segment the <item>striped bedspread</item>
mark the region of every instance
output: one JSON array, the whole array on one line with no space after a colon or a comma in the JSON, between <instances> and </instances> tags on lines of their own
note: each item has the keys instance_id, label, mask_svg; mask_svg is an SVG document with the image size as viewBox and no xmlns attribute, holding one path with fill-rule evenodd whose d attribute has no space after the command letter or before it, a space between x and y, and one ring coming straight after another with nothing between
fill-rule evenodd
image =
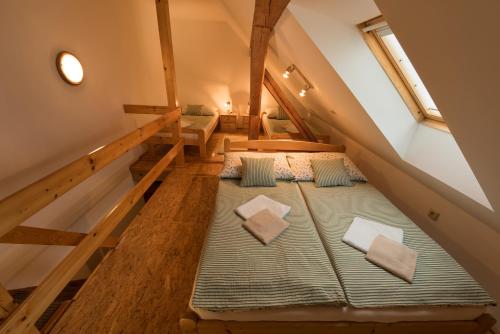
<instances>
[{"instance_id":1,"label":"striped bedspread","mask_svg":"<svg viewBox=\"0 0 500 334\"><path fill-rule=\"evenodd\" d=\"M203 250L192 300L192 307L213 311L226 311L288 306L321 304L346 305L344 294L315 228L314 224L301 195L297 184L278 181L278 186L266 188L261 187L245 188L239 187L239 180L220 180L216 209ZM291 206L293 210L284 218L291 224L280 236L265 246L242 227L243 220L234 213L235 208L259 194L263 194L275 200Z\"/></svg>"},{"instance_id":2,"label":"striped bedspread","mask_svg":"<svg viewBox=\"0 0 500 334\"><path fill-rule=\"evenodd\" d=\"M301 182L300 186L312 214L322 241L339 277L349 304L357 308L368 307L433 305L487 305L495 302L472 277L444 250L401 212L375 188L368 184L357 184L351 187L316 188L313 182ZM402 228L404 232L404 244L418 252L416 273L412 284L407 283L366 260L363 253L345 244L341 240L355 216L365 217L392 226Z\"/></svg>"}]
</instances>

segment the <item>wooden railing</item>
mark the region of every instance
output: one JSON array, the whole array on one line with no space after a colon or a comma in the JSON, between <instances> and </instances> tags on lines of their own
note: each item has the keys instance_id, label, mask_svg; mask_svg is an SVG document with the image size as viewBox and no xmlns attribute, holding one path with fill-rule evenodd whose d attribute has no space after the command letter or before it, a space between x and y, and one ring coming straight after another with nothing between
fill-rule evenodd
<instances>
[{"instance_id":1,"label":"wooden railing","mask_svg":"<svg viewBox=\"0 0 500 334\"><path fill-rule=\"evenodd\" d=\"M121 138L82 157L0 201L0 243L54 245L76 246L36 288L22 304L16 306L8 291L0 284L0 334L15 333L39 333L34 324L62 290L99 247L114 248L120 240L110 235L129 211L142 197L145 192L169 164L176 160L177 165L182 165L184 161L180 121L181 110L177 108L168 112L153 121ZM18 226L24 221L121 156L154 135L169 125L176 143L146 175L119 202L88 234L22 226ZM165 107L148 107L166 111Z\"/></svg>"}]
</instances>

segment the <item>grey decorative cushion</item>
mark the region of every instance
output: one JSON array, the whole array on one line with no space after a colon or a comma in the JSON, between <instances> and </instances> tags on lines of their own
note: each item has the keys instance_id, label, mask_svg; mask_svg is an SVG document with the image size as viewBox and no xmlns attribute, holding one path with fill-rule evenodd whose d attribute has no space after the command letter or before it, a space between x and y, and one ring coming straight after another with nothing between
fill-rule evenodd
<instances>
[{"instance_id":1,"label":"grey decorative cushion","mask_svg":"<svg viewBox=\"0 0 500 334\"><path fill-rule=\"evenodd\" d=\"M310 161L312 159L338 159L343 158L346 170L350 177L351 181L356 181L367 182L367 178L363 174L347 156L345 153L328 152L308 153L301 152L303 153L287 153L287 158L296 181L313 181L314 177L312 167Z\"/></svg>"},{"instance_id":2,"label":"grey decorative cushion","mask_svg":"<svg viewBox=\"0 0 500 334\"><path fill-rule=\"evenodd\" d=\"M240 157L265 158L274 158L274 169L275 179L280 180L293 180L294 176L287 161L285 153L273 153L251 152L226 152L224 156L224 167L220 174L220 178L238 179L242 177L242 165Z\"/></svg>"},{"instance_id":3,"label":"grey decorative cushion","mask_svg":"<svg viewBox=\"0 0 500 334\"><path fill-rule=\"evenodd\" d=\"M352 186L350 178L344 166L344 159L328 159L324 160L314 159L310 159L311 163L314 174L314 180L317 187L345 186Z\"/></svg>"},{"instance_id":4,"label":"grey decorative cushion","mask_svg":"<svg viewBox=\"0 0 500 334\"><path fill-rule=\"evenodd\" d=\"M201 116L202 112L203 105L191 105L189 103L183 113L184 115Z\"/></svg>"},{"instance_id":5,"label":"grey decorative cushion","mask_svg":"<svg viewBox=\"0 0 500 334\"><path fill-rule=\"evenodd\" d=\"M274 158L260 158L240 157L242 164L242 178L240 183L240 187L266 186L264 187L275 187L276 183L274 175Z\"/></svg>"}]
</instances>

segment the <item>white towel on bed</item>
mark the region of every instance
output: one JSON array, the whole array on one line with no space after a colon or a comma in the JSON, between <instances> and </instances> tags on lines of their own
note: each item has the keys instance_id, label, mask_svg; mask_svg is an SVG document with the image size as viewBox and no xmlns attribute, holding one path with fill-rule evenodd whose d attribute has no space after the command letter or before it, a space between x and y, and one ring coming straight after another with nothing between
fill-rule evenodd
<instances>
[{"instance_id":1,"label":"white towel on bed","mask_svg":"<svg viewBox=\"0 0 500 334\"><path fill-rule=\"evenodd\" d=\"M291 211L291 207L275 201L264 195L259 195L235 209L235 212L243 218L247 219L260 211L267 209L279 217L282 218Z\"/></svg>"},{"instance_id":2,"label":"white towel on bed","mask_svg":"<svg viewBox=\"0 0 500 334\"><path fill-rule=\"evenodd\" d=\"M377 236L382 235L401 244L403 241L403 229L393 227L363 218L359 217L355 217L352 223L342 239L346 243L355 248L366 253Z\"/></svg>"}]
</instances>

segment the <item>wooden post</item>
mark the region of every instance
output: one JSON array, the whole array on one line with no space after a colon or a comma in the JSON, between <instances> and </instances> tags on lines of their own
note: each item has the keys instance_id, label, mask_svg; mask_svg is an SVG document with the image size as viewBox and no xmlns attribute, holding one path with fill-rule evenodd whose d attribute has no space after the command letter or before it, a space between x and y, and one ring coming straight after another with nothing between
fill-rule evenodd
<instances>
[{"instance_id":1,"label":"wooden post","mask_svg":"<svg viewBox=\"0 0 500 334\"><path fill-rule=\"evenodd\" d=\"M9 292L0 284L0 325L2 321L2 320L6 319L14 310L16 306L16 305L13 301L13 299ZM30 326L30 327L26 329L26 333L33 334L40 334L40 333L37 328L33 325Z\"/></svg>"},{"instance_id":2,"label":"wooden post","mask_svg":"<svg viewBox=\"0 0 500 334\"><path fill-rule=\"evenodd\" d=\"M182 140L182 132L181 121L179 117L172 125L172 135L174 142L175 143L179 143L180 140ZM185 162L184 155L184 145L178 152L177 156L176 157L176 166L179 167L183 167Z\"/></svg>"},{"instance_id":3,"label":"wooden post","mask_svg":"<svg viewBox=\"0 0 500 334\"><path fill-rule=\"evenodd\" d=\"M306 139L309 141L317 142L317 138L315 136L309 128L302 119L291 103L289 101L277 83L272 77L270 73L265 69L264 84L265 86L278 103L282 109L286 112L290 119L304 137Z\"/></svg>"},{"instance_id":4,"label":"wooden post","mask_svg":"<svg viewBox=\"0 0 500 334\"><path fill-rule=\"evenodd\" d=\"M158 25L162 56L164 68L164 72L167 96L168 104L168 108L175 108L177 105L177 98L176 83L175 68L171 30L168 0L156 0L156 6Z\"/></svg>"},{"instance_id":5,"label":"wooden post","mask_svg":"<svg viewBox=\"0 0 500 334\"><path fill-rule=\"evenodd\" d=\"M251 41L250 87L250 97L249 126L248 139L258 139L260 128L260 113L262 90L262 84L264 79L265 63L270 36L273 28L289 2L289 0L256 0L253 21Z\"/></svg>"},{"instance_id":6,"label":"wooden post","mask_svg":"<svg viewBox=\"0 0 500 334\"><path fill-rule=\"evenodd\" d=\"M13 299L9 292L0 284L0 321L3 319L7 318L7 317L13 310L15 306Z\"/></svg>"}]
</instances>

